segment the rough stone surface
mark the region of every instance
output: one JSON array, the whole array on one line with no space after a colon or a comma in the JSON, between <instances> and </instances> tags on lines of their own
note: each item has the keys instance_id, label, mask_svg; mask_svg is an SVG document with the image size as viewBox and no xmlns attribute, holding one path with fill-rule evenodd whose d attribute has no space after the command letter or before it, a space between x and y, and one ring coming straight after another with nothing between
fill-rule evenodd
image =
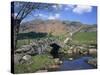
<instances>
[{"instance_id":1,"label":"rough stone surface","mask_svg":"<svg viewBox=\"0 0 100 75\"><path fill-rule=\"evenodd\" d=\"M97 53L97 49L89 49L89 54L96 54Z\"/></svg>"},{"instance_id":2,"label":"rough stone surface","mask_svg":"<svg viewBox=\"0 0 100 75\"><path fill-rule=\"evenodd\" d=\"M72 54L73 53L72 50L68 50L67 52L68 54Z\"/></svg>"},{"instance_id":3,"label":"rough stone surface","mask_svg":"<svg viewBox=\"0 0 100 75\"><path fill-rule=\"evenodd\" d=\"M31 59L31 56L30 55L26 55L21 58L26 61L27 61Z\"/></svg>"},{"instance_id":4,"label":"rough stone surface","mask_svg":"<svg viewBox=\"0 0 100 75\"><path fill-rule=\"evenodd\" d=\"M19 64L22 57L22 55L20 54L14 54L14 64Z\"/></svg>"},{"instance_id":5,"label":"rough stone surface","mask_svg":"<svg viewBox=\"0 0 100 75\"><path fill-rule=\"evenodd\" d=\"M23 46L15 51L17 53L30 51L32 48L32 46L30 45L23 45Z\"/></svg>"},{"instance_id":6,"label":"rough stone surface","mask_svg":"<svg viewBox=\"0 0 100 75\"><path fill-rule=\"evenodd\" d=\"M46 38L46 39L38 39L38 40L34 40L29 45L24 45L17 49L17 50L15 50L15 54L14 54L15 56L14 56L15 60L14 61L15 63L22 63L28 61L29 59L31 59L31 56L37 55L36 54L50 53L51 51L53 49L51 48L50 44L54 43L54 42L59 45L59 41L55 39L49 39L49 38ZM17 55L20 55L20 56ZM22 56L20 57L20 56Z\"/></svg>"}]
</instances>

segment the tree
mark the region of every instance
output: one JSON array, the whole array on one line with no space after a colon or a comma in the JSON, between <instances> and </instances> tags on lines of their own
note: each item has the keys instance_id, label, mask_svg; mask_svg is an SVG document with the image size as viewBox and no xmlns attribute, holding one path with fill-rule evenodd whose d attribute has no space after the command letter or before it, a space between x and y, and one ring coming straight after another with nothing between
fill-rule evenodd
<instances>
[{"instance_id":1,"label":"tree","mask_svg":"<svg viewBox=\"0 0 100 75\"><path fill-rule=\"evenodd\" d=\"M54 4L50 5L52 4L44 4L40 3L26 2L12 2L11 5L11 24L12 30L11 28L12 34L12 38L10 39L13 39L13 43L12 43L14 51L16 48L17 40L17 36L19 32L20 25L23 19L25 19L32 11L36 12L34 11L42 9L43 11L43 9L46 10L50 11L54 9L53 8L52 5L56 5L58 4Z\"/></svg>"}]
</instances>

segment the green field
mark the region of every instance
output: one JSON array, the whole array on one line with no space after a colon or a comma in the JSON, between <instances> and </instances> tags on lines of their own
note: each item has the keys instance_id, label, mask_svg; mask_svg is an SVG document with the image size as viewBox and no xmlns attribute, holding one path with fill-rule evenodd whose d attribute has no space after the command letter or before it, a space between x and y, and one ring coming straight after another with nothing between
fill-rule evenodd
<instances>
[{"instance_id":1,"label":"green field","mask_svg":"<svg viewBox=\"0 0 100 75\"><path fill-rule=\"evenodd\" d=\"M15 73L30 73L35 72L39 70L45 68L43 69L48 68L49 65L54 65L55 64L54 60L49 58L48 55L44 54L43 56L42 54L40 55L32 56L32 60L31 58L32 63L31 64L27 63L19 64L15 64L14 69L15 69Z\"/></svg>"},{"instance_id":2,"label":"green field","mask_svg":"<svg viewBox=\"0 0 100 75\"><path fill-rule=\"evenodd\" d=\"M16 47L19 48L24 45L29 45L32 41L32 39L20 39L22 40L18 40L17 43Z\"/></svg>"},{"instance_id":3,"label":"green field","mask_svg":"<svg viewBox=\"0 0 100 75\"><path fill-rule=\"evenodd\" d=\"M97 42L97 33L95 32L79 32L73 35L71 43L74 44L96 44ZM47 39L45 38L54 39L59 39L57 40L62 41L67 37L64 35L60 35L62 36L45 36L41 38L42 37L34 38L20 39L17 41L17 48L21 47L22 45L26 45L30 44L33 40L40 39Z\"/></svg>"},{"instance_id":4,"label":"green field","mask_svg":"<svg viewBox=\"0 0 100 75\"><path fill-rule=\"evenodd\" d=\"M42 36L41 38L41 34L44 35L42 33L37 35L38 34L30 33L32 34L28 33L30 34L26 33L21 34L23 33L19 34L18 37L16 48L17 47L18 48L22 46L23 45L28 45L32 42L34 41L32 40L37 40L42 39L40 40L44 39L42 40L50 38L48 39L55 39L60 41L64 41L66 37L66 35L65 34L57 36L50 35ZM36 35L36 36L35 37L35 35ZM39 35L40 35L40 36L39 37Z\"/></svg>"},{"instance_id":5,"label":"green field","mask_svg":"<svg viewBox=\"0 0 100 75\"><path fill-rule=\"evenodd\" d=\"M72 43L81 44L96 44L97 42L97 33L95 32L80 32L76 33L74 36L73 34L72 40L73 38Z\"/></svg>"}]
</instances>

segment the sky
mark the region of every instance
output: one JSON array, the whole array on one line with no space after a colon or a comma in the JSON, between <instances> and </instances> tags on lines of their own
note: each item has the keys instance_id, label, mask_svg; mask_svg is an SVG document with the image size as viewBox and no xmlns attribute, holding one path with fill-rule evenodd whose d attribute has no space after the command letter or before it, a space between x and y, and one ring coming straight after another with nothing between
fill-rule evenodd
<instances>
[{"instance_id":1,"label":"sky","mask_svg":"<svg viewBox=\"0 0 100 75\"><path fill-rule=\"evenodd\" d=\"M63 4L58 4L60 5L52 5L52 9L53 7L54 11L48 11L42 10L38 10L34 12L35 11L30 12L32 13L26 17L23 21L23 22L30 21L37 18L37 19L50 20L57 20L55 19L61 20L76 21L81 22L85 24L97 24L97 7L95 6L81 5L69 5L65 4L67 5Z\"/></svg>"}]
</instances>

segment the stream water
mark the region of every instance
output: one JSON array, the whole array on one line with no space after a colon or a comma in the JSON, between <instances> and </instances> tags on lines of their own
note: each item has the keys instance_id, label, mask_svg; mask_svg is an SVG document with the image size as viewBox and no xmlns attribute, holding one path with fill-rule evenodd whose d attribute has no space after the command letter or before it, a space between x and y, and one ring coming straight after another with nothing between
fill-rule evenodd
<instances>
[{"instance_id":1,"label":"stream water","mask_svg":"<svg viewBox=\"0 0 100 75\"><path fill-rule=\"evenodd\" d=\"M94 69L94 67L86 62L86 60L93 58L89 56L85 56L72 60L63 60L63 64L60 65L59 71L73 70L87 69Z\"/></svg>"}]
</instances>

